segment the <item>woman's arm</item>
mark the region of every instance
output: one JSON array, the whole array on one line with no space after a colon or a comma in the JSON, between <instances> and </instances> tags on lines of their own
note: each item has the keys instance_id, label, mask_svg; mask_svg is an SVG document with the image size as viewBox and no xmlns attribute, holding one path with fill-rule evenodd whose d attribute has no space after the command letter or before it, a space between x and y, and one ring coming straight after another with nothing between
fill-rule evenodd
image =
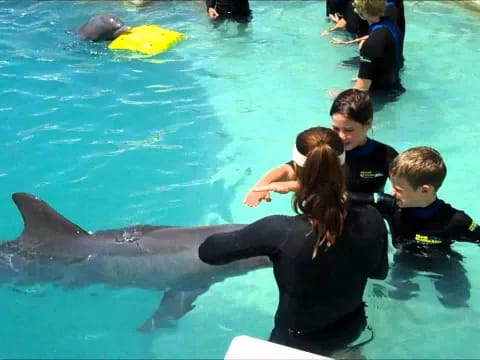
<instances>
[{"instance_id":1,"label":"woman's arm","mask_svg":"<svg viewBox=\"0 0 480 360\"><path fill-rule=\"evenodd\" d=\"M286 216L275 215L264 218L253 223L240 230L224 233L214 234L208 237L199 247L199 257L203 262L214 265L222 265L233 261L256 256L273 256L277 253L280 246L288 235L286 229L285 222Z\"/></svg>"}]
</instances>

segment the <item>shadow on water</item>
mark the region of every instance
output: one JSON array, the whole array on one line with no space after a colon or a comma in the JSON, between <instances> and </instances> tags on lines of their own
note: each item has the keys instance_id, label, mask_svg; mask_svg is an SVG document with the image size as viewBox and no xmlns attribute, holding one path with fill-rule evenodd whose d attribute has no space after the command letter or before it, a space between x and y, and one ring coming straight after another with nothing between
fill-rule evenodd
<instances>
[{"instance_id":1,"label":"shadow on water","mask_svg":"<svg viewBox=\"0 0 480 360\"><path fill-rule=\"evenodd\" d=\"M442 305L447 308L459 308L468 307L468 301L470 298L470 283L462 263L462 255L452 250L449 255L441 258L426 258L405 254L395 254L393 260L391 271L390 285L394 288L388 292L388 296L393 299L402 300L409 300L417 296L421 286L414 280L422 273L432 282L437 292L437 298Z\"/></svg>"}]
</instances>

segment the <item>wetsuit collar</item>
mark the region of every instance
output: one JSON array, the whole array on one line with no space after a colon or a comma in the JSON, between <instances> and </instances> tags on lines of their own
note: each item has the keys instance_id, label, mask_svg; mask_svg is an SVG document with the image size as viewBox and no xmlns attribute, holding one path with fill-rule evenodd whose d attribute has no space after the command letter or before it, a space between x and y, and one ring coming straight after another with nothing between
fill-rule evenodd
<instances>
[{"instance_id":1,"label":"wetsuit collar","mask_svg":"<svg viewBox=\"0 0 480 360\"><path fill-rule=\"evenodd\" d=\"M369 154L373 151L374 147L374 141L369 138L367 138L367 142L363 145L355 148L346 152L349 156L357 157L361 157L365 156Z\"/></svg>"},{"instance_id":2,"label":"wetsuit collar","mask_svg":"<svg viewBox=\"0 0 480 360\"><path fill-rule=\"evenodd\" d=\"M384 23L389 21L389 18L386 16L381 16L379 21L375 23L370 24L370 29L371 31L373 27L377 27L378 25L382 25L386 24Z\"/></svg>"},{"instance_id":3,"label":"wetsuit collar","mask_svg":"<svg viewBox=\"0 0 480 360\"><path fill-rule=\"evenodd\" d=\"M438 199L435 200L435 201L426 207L418 207L410 208L409 211L413 216L418 217L430 217L436 213L439 209L441 207L442 201Z\"/></svg>"}]
</instances>

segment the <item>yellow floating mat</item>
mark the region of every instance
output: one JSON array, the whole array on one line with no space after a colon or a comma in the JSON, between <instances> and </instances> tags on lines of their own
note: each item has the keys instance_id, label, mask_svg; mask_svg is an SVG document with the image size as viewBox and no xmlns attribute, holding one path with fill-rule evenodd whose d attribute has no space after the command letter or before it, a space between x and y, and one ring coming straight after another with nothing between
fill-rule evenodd
<instances>
[{"instance_id":1,"label":"yellow floating mat","mask_svg":"<svg viewBox=\"0 0 480 360\"><path fill-rule=\"evenodd\" d=\"M150 55L155 55L165 51L185 37L184 34L174 31L162 28L155 25L141 25L130 29L129 31L119 36L108 45L109 49L120 50L128 50L142 53Z\"/></svg>"}]
</instances>

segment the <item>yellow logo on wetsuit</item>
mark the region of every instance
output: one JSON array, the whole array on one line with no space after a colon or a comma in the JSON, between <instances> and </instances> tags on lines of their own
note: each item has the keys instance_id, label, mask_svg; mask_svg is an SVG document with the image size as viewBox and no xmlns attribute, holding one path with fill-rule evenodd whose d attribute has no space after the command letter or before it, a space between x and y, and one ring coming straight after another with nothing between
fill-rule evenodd
<instances>
[{"instance_id":1,"label":"yellow logo on wetsuit","mask_svg":"<svg viewBox=\"0 0 480 360\"><path fill-rule=\"evenodd\" d=\"M419 234L416 234L415 236L415 240L418 242L432 244L440 244L443 242L438 238L434 237L430 238L428 236Z\"/></svg>"},{"instance_id":2,"label":"yellow logo on wetsuit","mask_svg":"<svg viewBox=\"0 0 480 360\"><path fill-rule=\"evenodd\" d=\"M478 224L474 221L472 221L472 222L468 229L473 232L478 226Z\"/></svg>"},{"instance_id":3,"label":"yellow logo on wetsuit","mask_svg":"<svg viewBox=\"0 0 480 360\"><path fill-rule=\"evenodd\" d=\"M360 177L363 178L373 178L382 177L384 174L382 172L376 171L367 170L365 171L360 171Z\"/></svg>"}]
</instances>

